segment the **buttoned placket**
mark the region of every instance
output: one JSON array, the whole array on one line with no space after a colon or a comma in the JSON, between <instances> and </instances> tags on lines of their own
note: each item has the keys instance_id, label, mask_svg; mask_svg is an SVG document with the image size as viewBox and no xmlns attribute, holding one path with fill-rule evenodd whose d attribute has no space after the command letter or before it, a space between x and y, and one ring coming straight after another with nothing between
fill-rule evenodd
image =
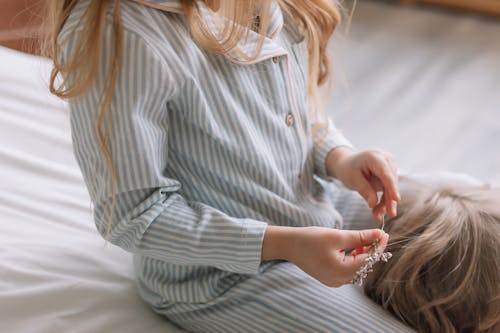
<instances>
[{"instance_id":1,"label":"buttoned placket","mask_svg":"<svg viewBox=\"0 0 500 333\"><path fill-rule=\"evenodd\" d=\"M299 186L303 191L302 187L300 184L304 182L301 178L301 174L307 159L307 150L304 148L307 147L307 135L305 132L305 128L303 124L295 94L295 88L291 78L291 65L289 61L289 53L285 55L274 56L271 59L274 65L281 66L287 89L287 96L289 100L290 108L285 114L284 119L285 125L291 129L296 131L297 135L295 136L302 156L299 168L299 174L297 175Z\"/></svg>"},{"instance_id":2,"label":"buttoned placket","mask_svg":"<svg viewBox=\"0 0 500 333\"><path fill-rule=\"evenodd\" d=\"M268 60L272 62L274 65L281 66L282 71L287 88L287 94L289 101L290 109L286 111L283 121L285 125L292 130L297 131L295 137L302 156L299 168L301 173L307 160L308 153L306 148L308 143L306 129L300 116L300 112L294 91L294 85L291 78L291 66L289 60L289 52L276 43L276 39L283 25L281 25L276 31L272 32L266 38L260 57L250 61L241 58L237 52L231 50L224 54L231 62L242 65L249 65ZM183 13L180 1L162 1L140 0L133 0L141 3L161 10L179 13ZM208 9L203 1L195 1L197 5L205 24L217 31L217 26L215 18L218 14ZM272 48L265 47L269 42L274 44ZM249 31L250 36L257 35L255 31ZM245 45L239 45L245 54ZM273 2L273 6L280 6ZM252 41L248 45L255 45Z\"/></svg>"},{"instance_id":3,"label":"buttoned placket","mask_svg":"<svg viewBox=\"0 0 500 333\"><path fill-rule=\"evenodd\" d=\"M234 54L226 54L226 57L232 62L243 65L249 65L263 61L271 61L271 65L280 66L280 72L282 73L285 87L285 93L288 98L289 109L285 110L285 114L282 117L283 124L293 131L295 131L294 137L300 153L301 159L298 166L299 173L296 180L300 191L305 191L305 180L300 176L307 162L307 158L309 143L306 126L303 123L298 103L295 94L295 86L291 77L292 70L290 60L291 52L293 52L293 45L295 45L298 39L302 38L303 42L303 36L298 37L297 35L291 37L292 41L285 43L288 46L284 47L277 41L280 39L276 31L272 37L266 37L263 48L264 52L258 57L252 61L247 61L240 59ZM250 31L251 36L256 32ZM283 33L280 27L278 32Z\"/></svg>"},{"instance_id":4,"label":"buttoned placket","mask_svg":"<svg viewBox=\"0 0 500 333\"><path fill-rule=\"evenodd\" d=\"M271 61L272 65L280 66L280 71L283 75L286 89L286 95L288 99L289 108L282 117L284 125L288 127L291 131L296 131L294 137L300 153L301 159L298 166L299 173L298 178L300 184L302 182L299 176L302 172L307 161L308 148L308 140L305 126L304 126L295 94L295 88L291 78L291 65L289 59L293 43L288 42L286 49L278 43L279 33L282 33L282 27L279 27L277 31L273 32L271 36L265 36L264 45L259 56L255 59L251 61L245 60L239 57L237 53L231 52L224 54L231 62L242 65L249 65L264 61ZM247 45L256 45L252 41L245 45L241 45L243 52L251 55L251 50L245 50ZM253 31L249 31L250 36L258 38L258 34ZM297 38L295 35L292 39Z\"/></svg>"},{"instance_id":5,"label":"buttoned placket","mask_svg":"<svg viewBox=\"0 0 500 333\"><path fill-rule=\"evenodd\" d=\"M294 126L295 122L295 118L293 112L289 110L285 113L285 115L284 119L286 126L290 127ZM271 58L273 63L278 65L282 62L284 61L288 61L286 55L281 55L279 56L275 56ZM289 87L289 83L288 80L285 80L288 92L289 91L291 91L291 87ZM293 104L293 98L290 98L289 94L287 93L289 100L290 105L292 106ZM285 72L284 76L286 77L290 76ZM284 71L288 70L288 68L283 68ZM293 90L292 93L293 95Z\"/></svg>"}]
</instances>

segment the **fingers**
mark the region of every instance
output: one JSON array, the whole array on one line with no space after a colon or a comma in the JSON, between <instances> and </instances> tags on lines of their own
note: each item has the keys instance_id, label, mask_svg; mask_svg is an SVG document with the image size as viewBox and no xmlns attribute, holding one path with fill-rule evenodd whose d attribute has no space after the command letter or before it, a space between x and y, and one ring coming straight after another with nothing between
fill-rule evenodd
<instances>
[{"instance_id":1,"label":"fingers","mask_svg":"<svg viewBox=\"0 0 500 333\"><path fill-rule=\"evenodd\" d=\"M386 210L389 214L390 217L396 217L397 215L397 202L393 200L388 200L386 203Z\"/></svg>"},{"instance_id":2,"label":"fingers","mask_svg":"<svg viewBox=\"0 0 500 333\"><path fill-rule=\"evenodd\" d=\"M384 152L385 158L390 167L393 174L395 175L397 181L398 170L396 164L395 164L393 155L387 152Z\"/></svg>"},{"instance_id":3,"label":"fingers","mask_svg":"<svg viewBox=\"0 0 500 333\"><path fill-rule=\"evenodd\" d=\"M378 204L372 209L372 213L376 221L381 221L383 214L384 216L387 212L386 207L386 203L387 197L385 192L384 192Z\"/></svg>"},{"instance_id":4,"label":"fingers","mask_svg":"<svg viewBox=\"0 0 500 333\"><path fill-rule=\"evenodd\" d=\"M340 233L341 237L337 240L344 249L356 248L351 253L351 255L346 255L345 250L339 250L336 256L339 260L336 272L337 276L336 281L332 286L340 286L351 281L355 274L365 262L366 258L368 258L368 253L376 240L378 241L377 252L383 252L387 245L389 236L386 233L379 229L371 229L358 231L348 230L342 230Z\"/></svg>"},{"instance_id":5,"label":"fingers","mask_svg":"<svg viewBox=\"0 0 500 333\"><path fill-rule=\"evenodd\" d=\"M368 204L369 207L373 209L377 204L378 200L377 191L375 187L369 181L364 178L361 178L361 185L358 191L358 192L365 200Z\"/></svg>"},{"instance_id":6,"label":"fingers","mask_svg":"<svg viewBox=\"0 0 500 333\"><path fill-rule=\"evenodd\" d=\"M363 253L368 253L372 247L373 246L361 246L356 248L350 252L350 255L353 256L359 255Z\"/></svg>"},{"instance_id":7,"label":"fingers","mask_svg":"<svg viewBox=\"0 0 500 333\"><path fill-rule=\"evenodd\" d=\"M392 201L399 201L400 197L398 189L397 173L395 173L393 168L386 158L382 158L381 163L375 163L373 172L376 177L381 181L384 189L384 194L387 193L388 195L388 199Z\"/></svg>"},{"instance_id":8,"label":"fingers","mask_svg":"<svg viewBox=\"0 0 500 333\"><path fill-rule=\"evenodd\" d=\"M376 220L380 220L382 216L388 213L391 218L397 216L397 202L401 200L398 188L398 183L397 168L394 162L391 154L376 150L356 154L356 158L350 158L351 163L349 166L350 173L342 180L348 187L357 191L366 201L371 209ZM383 191L383 196L379 203L377 191Z\"/></svg>"},{"instance_id":9,"label":"fingers","mask_svg":"<svg viewBox=\"0 0 500 333\"><path fill-rule=\"evenodd\" d=\"M344 256L342 261L342 265L346 272L347 276L353 276L360 268L368 257L368 253L372 247L370 243L370 246L360 246L353 250L350 255ZM382 232L379 233L383 235L381 238L374 238L379 240L377 247L377 252L381 253L384 252L388 242L388 235ZM361 233L368 232L368 235L374 235L373 230L365 230ZM375 229L380 230L381 229Z\"/></svg>"},{"instance_id":10,"label":"fingers","mask_svg":"<svg viewBox=\"0 0 500 333\"><path fill-rule=\"evenodd\" d=\"M346 230L342 231L342 236L340 240L340 247L348 249L349 248L355 248L363 246L368 246L372 245L375 240L379 240L379 244L387 244L388 236L386 233L379 229L369 229L360 231L350 230Z\"/></svg>"},{"instance_id":11,"label":"fingers","mask_svg":"<svg viewBox=\"0 0 500 333\"><path fill-rule=\"evenodd\" d=\"M365 260L368 256L369 255L365 253L354 256L345 256L342 263L343 268L346 270L346 275L352 278L357 271L358 271L365 261Z\"/></svg>"},{"instance_id":12,"label":"fingers","mask_svg":"<svg viewBox=\"0 0 500 333\"><path fill-rule=\"evenodd\" d=\"M384 192L378 204L372 209L372 213L376 221L381 221L383 215L389 214L390 217L396 217L397 215L397 202L393 200L389 200L388 197L385 192Z\"/></svg>"},{"instance_id":13,"label":"fingers","mask_svg":"<svg viewBox=\"0 0 500 333\"><path fill-rule=\"evenodd\" d=\"M393 160L392 155L384 152L376 151L376 154L373 155L374 159L373 167L371 171L374 175L370 182L374 186L380 188L380 183L383 190L383 195L379 203L373 207L373 214L376 220L380 221L382 216L388 213L390 217L395 217L397 214L397 202L401 200L398 188L398 181L397 168Z\"/></svg>"}]
</instances>

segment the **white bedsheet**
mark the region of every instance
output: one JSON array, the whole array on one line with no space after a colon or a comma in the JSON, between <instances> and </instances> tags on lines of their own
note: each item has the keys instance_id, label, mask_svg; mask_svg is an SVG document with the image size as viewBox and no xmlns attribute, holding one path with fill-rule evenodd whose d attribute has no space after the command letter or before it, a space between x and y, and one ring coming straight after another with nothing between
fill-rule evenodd
<instances>
[{"instance_id":1,"label":"white bedsheet","mask_svg":"<svg viewBox=\"0 0 500 333\"><path fill-rule=\"evenodd\" d=\"M1 221L0 244L0 332L11 333L41 333L80 332L92 333L182 332L163 318L153 313L147 305L141 302L135 288L131 257L128 253L112 245L104 246L104 242L95 230L90 213L90 201L72 151L67 108L65 104L48 93L46 79L51 65L48 60L24 54L0 47L0 217Z\"/></svg>"},{"instance_id":2,"label":"white bedsheet","mask_svg":"<svg viewBox=\"0 0 500 333\"><path fill-rule=\"evenodd\" d=\"M88 333L181 332L166 320L154 314L140 299L136 291L130 254L110 245L106 246L92 224L90 201L72 152L66 104L48 94L46 79L50 66L47 60L0 47L0 332L25 333L84 332ZM351 87L349 91L339 84L334 95L326 102L339 125L359 148L381 147L392 151L404 169L414 171L435 171L450 170L466 172L487 181L500 183L500 80L500 23L463 16L449 16L441 13L398 8L382 4L360 2L351 31L352 40L344 45L342 59L337 58L336 67L343 66Z\"/></svg>"}]
</instances>

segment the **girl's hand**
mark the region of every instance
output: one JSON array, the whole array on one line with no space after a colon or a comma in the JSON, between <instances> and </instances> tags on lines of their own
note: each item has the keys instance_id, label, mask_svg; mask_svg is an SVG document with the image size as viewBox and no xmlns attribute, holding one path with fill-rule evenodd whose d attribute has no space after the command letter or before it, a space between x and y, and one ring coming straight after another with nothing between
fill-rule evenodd
<instances>
[{"instance_id":1,"label":"girl's hand","mask_svg":"<svg viewBox=\"0 0 500 333\"><path fill-rule=\"evenodd\" d=\"M388 235L380 229L364 230L360 231L342 230L319 227L302 227L300 228L294 228L297 232L293 240L293 245L290 249L288 254L287 259L296 265L306 273L326 285L332 287L337 287L350 282L356 271L360 269L365 260L369 255L365 253L359 253L355 256L345 255L345 249L365 247L370 247L377 238L379 242L377 250L382 253L387 244L388 239Z\"/></svg>"},{"instance_id":2,"label":"girl's hand","mask_svg":"<svg viewBox=\"0 0 500 333\"><path fill-rule=\"evenodd\" d=\"M397 202L401 200L398 189L398 181L397 170L391 154L376 150L360 152L356 152L347 147L336 147L328 156L326 162L327 173L343 182L345 186L358 192L367 202L376 220L380 221L382 216L387 213L391 218L397 216ZM379 202L378 201L377 191L382 191L383 194Z\"/></svg>"}]
</instances>

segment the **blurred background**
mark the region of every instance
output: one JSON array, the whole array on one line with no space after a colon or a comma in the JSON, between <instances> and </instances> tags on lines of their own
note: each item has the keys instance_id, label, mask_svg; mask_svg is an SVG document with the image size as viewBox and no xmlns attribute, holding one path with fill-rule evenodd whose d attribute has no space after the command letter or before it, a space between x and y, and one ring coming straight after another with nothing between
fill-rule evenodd
<instances>
[{"instance_id":1,"label":"blurred background","mask_svg":"<svg viewBox=\"0 0 500 333\"><path fill-rule=\"evenodd\" d=\"M379 148L392 152L403 171L412 172L458 171L470 174L484 181L500 184L500 0L359 0L355 7L353 1L344 1L343 5L352 16L352 21L346 18L330 45L335 73L331 91L325 94L325 105L339 128L361 149ZM41 21L40 7L44 1L21 1L0 0L1 8L7 9L0 13L0 45L32 52L37 40L33 37Z\"/></svg>"},{"instance_id":2,"label":"blurred background","mask_svg":"<svg viewBox=\"0 0 500 333\"><path fill-rule=\"evenodd\" d=\"M335 73L331 91L325 94L325 104L336 123L360 149L380 148L393 153L402 170L409 172L457 171L467 173L486 181L500 184L500 0L358 0L356 7L354 1L342 1L347 13L352 13L352 21L346 18L331 44L331 50ZM0 45L31 51L37 39L32 37L39 27L43 1L13 0L0 0L3 10L0 14Z\"/></svg>"},{"instance_id":3,"label":"blurred background","mask_svg":"<svg viewBox=\"0 0 500 333\"><path fill-rule=\"evenodd\" d=\"M347 19L331 44L331 50L335 74L332 91L325 95L325 103L336 124L359 149L378 148L393 152L401 170L408 172L428 172L451 171L467 173L487 182L500 184L500 0L472 1L448 0L422 1L428 3L445 3L453 6L420 5L421 0L412 2L360 0L354 10L349 30L346 35ZM351 6L352 2L345 2L345 6Z\"/></svg>"}]
</instances>

